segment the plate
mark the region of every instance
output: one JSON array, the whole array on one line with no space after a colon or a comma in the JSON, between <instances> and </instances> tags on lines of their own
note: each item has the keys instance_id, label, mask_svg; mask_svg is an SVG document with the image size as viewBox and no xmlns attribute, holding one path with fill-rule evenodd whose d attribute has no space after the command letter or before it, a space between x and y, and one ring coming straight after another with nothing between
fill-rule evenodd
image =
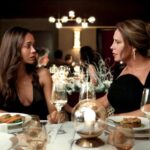
<instances>
[{"instance_id":1,"label":"plate","mask_svg":"<svg viewBox=\"0 0 150 150\"><path fill-rule=\"evenodd\" d=\"M14 135L6 133L0 132L0 146L3 150L7 150L10 149L18 143L18 141L16 137Z\"/></svg>"},{"instance_id":2,"label":"plate","mask_svg":"<svg viewBox=\"0 0 150 150\"><path fill-rule=\"evenodd\" d=\"M141 121L142 126L141 127L133 128L134 131L140 131L149 129L149 120L147 118L143 117L136 117L142 120ZM119 122L123 120L123 118L127 118L131 117L129 118L133 117L133 118L136 116L111 116L107 118L107 121L108 122L109 122L110 125L115 127L116 125L116 124L110 121L108 121L109 120L109 119Z\"/></svg>"},{"instance_id":3,"label":"plate","mask_svg":"<svg viewBox=\"0 0 150 150\"><path fill-rule=\"evenodd\" d=\"M16 115L20 115L25 117L25 122L24 120L25 123L31 120L31 116L27 114L21 113L0 113L0 116L7 114L10 114L11 116ZM24 122L22 121L21 121L17 123L8 123L8 126L12 126L22 124ZM0 124L4 124L2 123L0 123Z\"/></svg>"},{"instance_id":4,"label":"plate","mask_svg":"<svg viewBox=\"0 0 150 150\"><path fill-rule=\"evenodd\" d=\"M0 131L3 130L5 131L3 132L13 133L17 132L21 132L22 130L22 124L27 122L31 120L31 116L27 114L21 113L11 113L7 112L5 113L0 113L0 116L7 114L10 114L11 116L16 115L20 115L25 117L25 120L17 123L0 123Z\"/></svg>"}]
</instances>

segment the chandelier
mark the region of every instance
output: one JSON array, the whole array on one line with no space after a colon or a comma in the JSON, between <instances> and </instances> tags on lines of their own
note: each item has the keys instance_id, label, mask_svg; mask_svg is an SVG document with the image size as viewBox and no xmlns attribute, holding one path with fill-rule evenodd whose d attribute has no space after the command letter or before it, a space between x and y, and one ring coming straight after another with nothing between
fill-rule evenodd
<instances>
[{"instance_id":1,"label":"chandelier","mask_svg":"<svg viewBox=\"0 0 150 150\"><path fill-rule=\"evenodd\" d=\"M68 16L63 16L59 18L56 18L52 16L49 17L48 20L50 23L55 23L57 29L58 28L62 28L63 24L68 22L70 21L74 21L78 24L81 25L82 28L86 28L88 27L88 23L94 23L96 19L95 18L94 16L91 16L88 18L75 17L75 12L72 10L68 12Z\"/></svg>"}]
</instances>

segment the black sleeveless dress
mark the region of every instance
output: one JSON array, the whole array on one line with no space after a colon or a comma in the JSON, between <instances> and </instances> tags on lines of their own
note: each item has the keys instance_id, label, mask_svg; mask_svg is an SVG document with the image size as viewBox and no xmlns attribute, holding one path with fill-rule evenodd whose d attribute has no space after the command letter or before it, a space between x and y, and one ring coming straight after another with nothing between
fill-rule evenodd
<instances>
[{"instance_id":1,"label":"black sleeveless dress","mask_svg":"<svg viewBox=\"0 0 150 150\"><path fill-rule=\"evenodd\" d=\"M108 92L108 98L109 102L115 110L115 113L123 113L133 111L139 109L140 107L141 100L143 88L146 87L150 88L150 71L149 73L146 80L145 85L144 85L140 82L138 78L133 75L129 74L123 75L119 77L115 80L113 82Z\"/></svg>"},{"instance_id":2,"label":"black sleeveless dress","mask_svg":"<svg viewBox=\"0 0 150 150\"><path fill-rule=\"evenodd\" d=\"M7 102L4 101L4 99L0 98L0 109L2 109L9 112L16 112L30 114L38 115L40 118L41 119L47 119L48 111L47 104L46 106L46 101L44 95L43 90L40 86L40 88L38 88L35 86L33 86L33 103L32 101L31 105L27 106L22 105L19 100L19 97L16 97L16 99L7 100Z\"/></svg>"}]
</instances>

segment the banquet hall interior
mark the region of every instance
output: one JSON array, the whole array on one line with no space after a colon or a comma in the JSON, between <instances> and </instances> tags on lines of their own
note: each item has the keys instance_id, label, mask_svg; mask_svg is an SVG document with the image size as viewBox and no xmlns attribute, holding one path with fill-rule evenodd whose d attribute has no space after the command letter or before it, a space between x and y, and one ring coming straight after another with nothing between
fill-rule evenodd
<instances>
[{"instance_id":1,"label":"banquet hall interior","mask_svg":"<svg viewBox=\"0 0 150 150\"><path fill-rule=\"evenodd\" d=\"M0 42L1 42L4 32L10 28L16 26L27 28L33 32L35 40L35 49L51 63L52 62L57 61L54 56L56 51L61 50L63 54L63 58L65 61L65 56L70 55L72 56L74 65L74 74L69 76L69 67L63 66L57 67L53 65L47 69L52 76L53 85L51 94L53 97L55 91L53 89L56 85L60 88L67 89L67 95L63 104L59 109L62 109L63 111L58 110L58 112L65 112L67 117L62 121L52 124L48 120L38 120L46 130L45 134L47 139L47 149L58 150L58 149L67 150L83 150L84 144L77 143L78 139L85 139L84 134L87 139L97 138L100 135L100 145L91 145L86 147L96 150L100 150L109 149L111 145L108 140L111 133L117 133L118 126L116 124L118 120L114 123L111 118L105 122L104 120L113 115L115 111L111 105L106 110L99 106L98 108L95 101L87 101L87 105L83 105L80 95L83 87L85 96L89 96L91 91L86 90L90 87L90 79L89 75L82 67L80 53L80 49L85 46L89 46L98 53L101 59L99 59L100 64L98 70L100 67L99 76L101 81L98 87L98 92L94 86L94 96L91 98L87 97L87 99L94 100L103 96L106 95L111 84L114 79L114 77L111 71L115 64L110 47L113 41L113 36L116 23L129 19L140 19L150 23L150 17L149 13L150 9L149 0L1 0L0 9ZM150 120L141 118L142 123L139 129L134 128L135 135L131 135L132 131L127 137L130 141L134 139L135 143L131 143L131 146L135 146L132 150L149 150L150 146L150 129L149 131ZM3 138L1 135L0 144L3 144L7 148L2 150L8 150L7 146L11 149L18 144L20 146L25 145L22 141L22 136L18 136L19 142L14 145L10 145L10 139ZM9 129L15 137L23 131L23 121L18 131L13 125L12 130ZM74 111L69 111L64 107L66 102L73 108L75 108ZM30 121L33 116L25 115L25 121ZM81 124L82 132L78 132L78 123ZM105 130L106 125L110 126L112 130ZM59 134L60 129L64 130L63 134ZM80 108L84 108L84 111L79 112ZM119 137L120 141L128 141L123 139ZM117 95L120 91L116 91ZM120 119L124 120L124 116ZM114 146L109 150L113 150ZM83 71L85 76L82 76ZM101 116L102 113L105 116ZM3 132L4 132L4 128L2 128ZM120 133L125 133L124 131ZM8 129L5 132L8 132Z\"/></svg>"}]
</instances>

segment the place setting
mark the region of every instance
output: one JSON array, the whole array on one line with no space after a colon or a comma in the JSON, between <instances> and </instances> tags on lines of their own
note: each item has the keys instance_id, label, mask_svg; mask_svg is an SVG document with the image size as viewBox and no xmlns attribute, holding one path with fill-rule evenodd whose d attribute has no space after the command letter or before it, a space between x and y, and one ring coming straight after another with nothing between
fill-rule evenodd
<instances>
[{"instance_id":1,"label":"place setting","mask_svg":"<svg viewBox=\"0 0 150 150\"><path fill-rule=\"evenodd\" d=\"M20 113L1 113L0 116L0 122L1 120L0 127L0 147L3 147L3 150L11 150L15 149L34 150L36 149L41 150L45 150L47 142L49 142L49 137L46 126L47 122L47 121L42 120L42 122L39 117L40 116L35 115L31 115Z\"/></svg>"},{"instance_id":2,"label":"place setting","mask_svg":"<svg viewBox=\"0 0 150 150\"><path fill-rule=\"evenodd\" d=\"M0 147L3 147L3 150L8 150L13 148L17 146L18 144L18 139L16 135L21 132L23 131L23 124L26 123L31 120L31 116L27 114L21 113L11 113L7 112L5 113L0 113L0 142L1 140L0 145Z\"/></svg>"},{"instance_id":3,"label":"place setting","mask_svg":"<svg viewBox=\"0 0 150 150\"><path fill-rule=\"evenodd\" d=\"M148 88L144 88L142 95L141 106L141 111L143 114L143 116L113 116L109 116L106 120L109 126L108 133L109 131L109 130L113 130L115 127L120 126L133 128L134 134L134 138L137 139L149 139L150 137L150 119L149 115L150 111L149 107L150 101L150 93Z\"/></svg>"},{"instance_id":4,"label":"place setting","mask_svg":"<svg viewBox=\"0 0 150 150\"><path fill-rule=\"evenodd\" d=\"M17 139L18 137L18 143L17 148L28 150L28 149L33 150L37 149L40 150L46 150L46 149L47 142L49 142L49 137L46 126L45 122L41 122L39 116L35 115L29 115L31 116L31 120L23 124L22 128L22 132L21 132L17 134L16 135Z\"/></svg>"},{"instance_id":5,"label":"place setting","mask_svg":"<svg viewBox=\"0 0 150 150\"><path fill-rule=\"evenodd\" d=\"M0 113L0 128L4 127L3 128L4 130L9 133L21 132L22 130L22 125L27 122L31 120L31 116L27 114L21 113L10 113L6 112L8 113Z\"/></svg>"}]
</instances>

